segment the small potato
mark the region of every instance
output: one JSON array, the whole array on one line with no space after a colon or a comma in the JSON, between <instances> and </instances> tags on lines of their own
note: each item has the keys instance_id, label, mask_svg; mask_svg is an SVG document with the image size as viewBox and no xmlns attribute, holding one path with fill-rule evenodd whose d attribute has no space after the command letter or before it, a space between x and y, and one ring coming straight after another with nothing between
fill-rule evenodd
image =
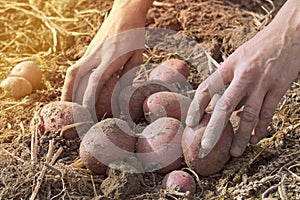
<instances>
[{"instance_id":1,"label":"small potato","mask_svg":"<svg viewBox=\"0 0 300 200\"><path fill-rule=\"evenodd\" d=\"M162 91L164 92L158 92L151 95L144 101L143 106L144 115L145 117L148 122L152 122L162 117L172 117L181 121L181 122L185 122L186 117L189 106L192 100L190 98L178 93L170 92Z\"/></svg>"},{"instance_id":2,"label":"small potato","mask_svg":"<svg viewBox=\"0 0 300 200\"><path fill-rule=\"evenodd\" d=\"M143 165L145 171L156 171L159 173L167 173L173 170L179 169L181 167L181 163L183 159L182 156L181 139L184 128L179 120L172 118L164 117L158 119L146 127L138 139L136 153L137 151L137 156Z\"/></svg>"},{"instance_id":3,"label":"small potato","mask_svg":"<svg viewBox=\"0 0 300 200\"><path fill-rule=\"evenodd\" d=\"M144 115L143 110L143 104L146 98L152 94L157 92L164 91L170 91L175 90L173 87L160 81L148 81L142 84L141 84L136 87L130 86L123 89L119 97L119 104L121 111L128 121L137 123L138 122L142 119Z\"/></svg>"},{"instance_id":4,"label":"small potato","mask_svg":"<svg viewBox=\"0 0 300 200\"><path fill-rule=\"evenodd\" d=\"M199 158L199 149L201 146L201 142L202 136L209 121L212 114L205 114L199 124L199 125L194 128L186 127L183 134L182 141L182 147L184 152L184 156L186 164L198 174L204 176L206 176L214 174L221 170L226 163L230 157L230 149L234 134L232 126L230 122L228 122L219 140L211 151L207 156L203 158Z\"/></svg>"},{"instance_id":5,"label":"small potato","mask_svg":"<svg viewBox=\"0 0 300 200\"><path fill-rule=\"evenodd\" d=\"M118 79L116 76L112 76L104 86L100 94L99 94L97 102L95 107L96 113L98 120L100 120L106 118L117 117L119 116L120 110L118 100L118 94L120 93L120 89L118 85Z\"/></svg>"},{"instance_id":6,"label":"small potato","mask_svg":"<svg viewBox=\"0 0 300 200\"><path fill-rule=\"evenodd\" d=\"M4 91L8 93L8 95L12 96L15 98L20 98L25 96L31 94L32 90L32 86L29 81L28 82L25 78L19 77L7 77L7 78L3 80L0 84L0 87L3 88Z\"/></svg>"},{"instance_id":7,"label":"small potato","mask_svg":"<svg viewBox=\"0 0 300 200\"><path fill-rule=\"evenodd\" d=\"M18 64L14 67L10 73L10 76L13 76L22 77L26 79L31 83L33 90L35 90L39 88L41 84L42 77L42 73L39 67L38 63L37 63L33 61L25 61Z\"/></svg>"},{"instance_id":8,"label":"small potato","mask_svg":"<svg viewBox=\"0 0 300 200\"><path fill-rule=\"evenodd\" d=\"M189 74L189 68L187 64L182 60L176 59L169 59L159 65L150 72L149 76L149 80L160 80L167 83L171 84L179 82L179 83L184 82L186 82L186 80Z\"/></svg>"},{"instance_id":9,"label":"small potato","mask_svg":"<svg viewBox=\"0 0 300 200\"><path fill-rule=\"evenodd\" d=\"M162 187L167 190L182 192L186 192L189 191L191 195L195 194L196 190L196 184L194 178L188 173L184 171L180 170L174 170L166 175L163 179L162 182Z\"/></svg>"},{"instance_id":10,"label":"small potato","mask_svg":"<svg viewBox=\"0 0 300 200\"><path fill-rule=\"evenodd\" d=\"M113 118L108 118L101 121L94 125L86 134L82 140L80 147L80 155L81 159L87 168L91 170L94 174L104 174L106 171L108 165L113 162L119 161L123 161L134 153L135 147L136 139L133 132L125 121L119 119Z\"/></svg>"},{"instance_id":11,"label":"small potato","mask_svg":"<svg viewBox=\"0 0 300 200\"><path fill-rule=\"evenodd\" d=\"M56 101L48 103L39 111L39 115L41 123L40 125L36 120L38 119L33 118L30 129L33 130L37 125L42 135L47 131L54 132L60 131L64 127L71 124L84 122L84 124L69 129L64 132L63 137L67 139L73 139L79 136L83 136L89 129L92 125L93 120L89 111L85 108L77 103L61 101Z\"/></svg>"}]
</instances>

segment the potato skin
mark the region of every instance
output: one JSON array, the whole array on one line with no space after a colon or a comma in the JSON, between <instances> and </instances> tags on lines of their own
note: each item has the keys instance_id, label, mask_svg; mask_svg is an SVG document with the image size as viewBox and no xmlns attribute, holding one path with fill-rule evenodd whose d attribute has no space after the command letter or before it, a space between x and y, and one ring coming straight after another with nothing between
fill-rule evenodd
<instances>
[{"instance_id":1,"label":"potato skin","mask_svg":"<svg viewBox=\"0 0 300 200\"><path fill-rule=\"evenodd\" d=\"M166 175L163 179L162 182L162 187L167 190L174 190L178 189L177 191L181 192L185 192L189 191L191 195L195 194L196 190L196 184L194 178L188 173L184 171L180 170L174 170Z\"/></svg>"},{"instance_id":2,"label":"potato skin","mask_svg":"<svg viewBox=\"0 0 300 200\"><path fill-rule=\"evenodd\" d=\"M55 101L47 104L39 111L39 116L41 120L42 124L35 124L34 119L32 121L31 126L31 130L37 126L42 134L48 131L55 132L61 130L62 127L72 124L80 122L91 122L93 121L90 113L87 109L80 105L76 103L63 101ZM88 123L68 130L64 133L63 137L67 139L73 139L86 132L91 127L91 123Z\"/></svg>"},{"instance_id":3,"label":"potato skin","mask_svg":"<svg viewBox=\"0 0 300 200\"><path fill-rule=\"evenodd\" d=\"M188 109L192 100L190 98L178 93L163 91L165 92L158 92L151 95L144 101L143 106L144 115L146 120L151 123L159 118L164 117L172 117L181 121L181 122L185 122L185 121L187 114Z\"/></svg>"},{"instance_id":4,"label":"potato skin","mask_svg":"<svg viewBox=\"0 0 300 200\"><path fill-rule=\"evenodd\" d=\"M87 168L91 170L94 174L105 174L107 167L110 163L118 161L122 161L133 154L135 147L136 139L134 133L130 128L126 122L120 119L112 118L108 118L101 121L94 125L86 134L82 140L79 151L81 159Z\"/></svg>"},{"instance_id":5,"label":"potato skin","mask_svg":"<svg viewBox=\"0 0 300 200\"><path fill-rule=\"evenodd\" d=\"M186 127L183 134L182 141L182 145L184 153L184 157L186 164L198 174L204 176L208 176L216 173L222 169L231 156L230 153L231 144L233 139L234 134L232 126L230 122L228 122L219 140L211 151L207 156L203 158L199 158L199 148L201 145L201 139L207 125L210 119L211 114L204 114L204 115L198 126L194 128Z\"/></svg>"},{"instance_id":6,"label":"potato skin","mask_svg":"<svg viewBox=\"0 0 300 200\"><path fill-rule=\"evenodd\" d=\"M164 174L169 172L180 168L183 159L182 156L181 140L183 131L184 129L180 121L176 119L167 117L163 117L158 119L146 127L138 139L136 147L137 158L142 162L145 171L155 171Z\"/></svg>"},{"instance_id":7,"label":"potato skin","mask_svg":"<svg viewBox=\"0 0 300 200\"><path fill-rule=\"evenodd\" d=\"M143 104L146 98L152 94L157 92L164 91L171 91L176 89L173 87L160 81L146 81L146 82L135 87L131 86L124 88L121 93L119 97L119 104L121 111L126 118L129 123L133 122L137 123L142 119L144 115L143 108Z\"/></svg>"},{"instance_id":8,"label":"potato skin","mask_svg":"<svg viewBox=\"0 0 300 200\"><path fill-rule=\"evenodd\" d=\"M40 87L42 78L42 73L37 62L31 61L25 61L18 64L14 67L10 73L10 76L13 76L22 77L29 81L31 83L33 90L37 89Z\"/></svg>"},{"instance_id":9,"label":"potato skin","mask_svg":"<svg viewBox=\"0 0 300 200\"><path fill-rule=\"evenodd\" d=\"M179 82L179 83L184 82L186 82L186 80L189 74L189 68L187 64L182 60L176 59L170 59L163 62L151 71L149 75L149 80L160 80L167 83L171 84Z\"/></svg>"},{"instance_id":10,"label":"potato skin","mask_svg":"<svg viewBox=\"0 0 300 200\"><path fill-rule=\"evenodd\" d=\"M3 80L0 84L0 87L4 89L7 93L17 99L25 96L31 94L32 90L32 86L29 81L22 77L7 77L7 78Z\"/></svg>"},{"instance_id":11,"label":"potato skin","mask_svg":"<svg viewBox=\"0 0 300 200\"><path fill-rule=\"evenodd\" d=\"M97 104L96 102L95 108L97 117L99 121L102 119L106 118L117 117L119 116L120 110L118 102L118 94L120 93L120 89L118 83L118 79L116 76L112 76L107 82L104 86L98 97Z\"/></svg>"}]
</instances>

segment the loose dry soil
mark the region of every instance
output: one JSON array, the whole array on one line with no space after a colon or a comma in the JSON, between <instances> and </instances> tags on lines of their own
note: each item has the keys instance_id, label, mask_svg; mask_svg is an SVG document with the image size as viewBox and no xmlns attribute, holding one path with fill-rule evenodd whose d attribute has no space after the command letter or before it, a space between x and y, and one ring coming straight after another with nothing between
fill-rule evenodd
<instances>
[{"instance_id":1,"label":"loose dry soil","mask_svg":"<svg viewBox=\"0 0 300 200\"><path fill-rule=\"evenodd\" d=\"M57 137L57 133L49 133L39 138L35 164L31 163L32 155L32 134L29 130L29 124L36 111L49 102L59 100L67 68L82 56L86 48L110 10L112 1L104 0L1 0L0 7L0 81L5 78L14 65L25 60L35 60L40 63L43 74L43 86L32 94L21 99L15 99L5 96L2 90L0 97L0 199L29 199L36 192L36 199L114 199L118 198L137 199L260 199L264 197L272 197L276 199L300 199L300 79L294 82L279 104L268 129L268 137L256 145L249 145L242 157L231 159L222 171L210 177L199 177L197 193L193 196L162 190L160 184L163 176L148 172L142 176L133 176L129 166L120 166L109 171L109 179L105 176L93 176L83 167L78 159L79 140L64 140ZM205 48L212 57L221 62L237 48L269 23L282 5L284 0L181 0L156 1L148 14L147 26L172 29L191 37ZM167 52L154 48L147 48L144 55L145 62L158 63L168 58L180 56L180 52ZM189 79L194 87L201 82L195 69ZM44 163L50 160L49 147L53 147L53 153L60 156L52 162ZM129 168L128 173L120 170ZM189 64L197 66L197 62ZM49 144L50 138L54 142Z\"/></svg>"}]
</instances>

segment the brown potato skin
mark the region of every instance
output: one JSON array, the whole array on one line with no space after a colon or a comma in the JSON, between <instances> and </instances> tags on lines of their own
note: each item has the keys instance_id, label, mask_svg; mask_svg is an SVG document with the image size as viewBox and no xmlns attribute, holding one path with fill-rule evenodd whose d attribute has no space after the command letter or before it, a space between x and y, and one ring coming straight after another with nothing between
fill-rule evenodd
<instances>
[{"instance_id":1,"label":"brown potato skin","mask_svg":"<svg viewBox=\"0 0 300 200\"><path fill-rule=\"evenodd\" d=\"M171 84L179 82L186 82L186 80L189 74L189 68L185 61L178 59L170 59L163 62L151 71L149 75L149 80L160 80L167 83Z\"/></svg>"},{"instance_id":2,"label":"brown potato skin","mask_svg":"<svg viewBox=\"0 0 300 200\"><path fill-rule=\"evenodd\" d=\"M155 121L146 127L138 139L136 147L137 158L141 161L145 170L155 171L159 173L164 174L169 172L173 170L179 169L183 160L182 153L181 142L182 134L184 129L180 121L176 119L167 117L163 117Z\"/></svg>"},{"instance_id":3,"label":"brown potato skin","mask_svg":"<svg viewBox=\"0 0 300 200\"><path fill-rule=\"evenodd\" d=\"M159 118L164 117L172 117L179 120L184 123L186 118L188 109L192 100L190 98L178 93L164 91L162 92L158 92L151 95L144 101L143 106L144 115L146 120L151 123Z\"/></svg>"},{"instance_id":4,"label":"brown potato skin","mask_svg":"<svg viewBox=\"0 0 300 200\"><path fill-rule=\"evenodd\" d=\"M131 86L124 88L121 93L119 99L119 104L121 111L126 118L129 123L134 122L134 123L138 123L142 119L144 115L143 108L143 104L146 98L152 94L157 92L164 91L168 91L177 90L171 86L160 81L146 81L146 82L139 85L135 87Z\"/></svg>"},{"instance_id":5,"label":"brown potato skin","mask_svg":"<svg viewBox=\"0 0 300 200\"><path fill-rule=\"evenodd\" d=\"M91 170L95 174L104 174L106 171L108 163L109 164L116 161L122 161L133 154L135 147L136 139L134 133L130 128L126 122L120 119L112 118L108 118L101 121L94 125L86 134L82 140L79 151L81 159L86 167Z\"/></svg>"},{"instance_id":6,"label":"brown potato skin","mask_svg":"<svg viewBox=\"0 0 300 200\"><path fill-rule=\"evenodd\" d=\"M33 90L37 89L40 87L42 78L42 73L37 62L31 61L25 61L18 64L14 67L10 73L10 76L13 76L22 77L29 81L31 83Z\"/></svg>"},{"instance_id":7,"label":"brown potato skin","mask_svg":"<svg viewBox=\"0 0 300 200\"><path fill-rule=\"evenodd\" d=\"M198 174L202 176L208 176L216 173L222 169L231 156L230 153L230 149L234 134L232 126L230 122L228 122L219 140L215 146L212 150L207 156L203 158L199 158L199 148L201 145L201 139L207 125L210 119L211 114L204 114L204 115L198 126L194 128L186 127L183 134L182 141L182 145L184 153L184 157L185 161L189 168L193 169Z\"/></svg>"},{"instance_id":8,"label":"brown potato skin","mask_svg":"<svg viewBox=\"0 0 300 200\"><path fill-rule=\"evenodd\" d=\"M76 103L63 101L56 101L46 104L39 112L39 116L42 124L35 124L34 119L32 120L31 127L31 131L37 126L39 126L40 133L43 134L48 131L52 132L56 132L61 130L65 126L76 123L81 122L91 122L93 121L90 113L87 109L80 105ZM87 123L87 124L80 126L76 128L72 128L66 131L63 136L66 139L73 139L79 136L77 134L82 134L86 132L91 127L91 123Z\"/></svg>"},{"instance_id":9,"label":"brown potato skin","mask_svg":"<svg viewBox=\"0 0 300 200\"><path fill-rule=\"evenodd\" d=\"M3 80L0 84L0 87L4 90L11 96L12 96L17 99L25 96L31 94L32 90L32 86L28 80L22 77L7 77L7 78Z\"/></svg>"},{"instance_id":10,"label":"brown potato skin","mask_svg":"<svg viewBox=\"0 0 300 200\"><path fill-rule=\"evenodd\" d=\"M162 182L162 188L163 188L167 190L171 190L175 188L179 188L178 192L185 192L189 191L191 195L195 194L196 190L196 184L194 178L188 173L184 171L180 170L174 170L166 175L163 179Z\"/></svg>"},{"instance_id":11,"label":"brown potato skin","mask_svg":"<svg viewBox=\"0 0 300 200\"><path fill-rule=\"evenodd\" d=\"M96 114L99 121L106 118L117 117L119 116L120 112L120 110L118 102L118 95L120 92L120 88L118 84L118 79L116 76L112 76L107 82L104 86L102 90L99 95L97 102L95 106Z\"/></svg>"}]
</instances>

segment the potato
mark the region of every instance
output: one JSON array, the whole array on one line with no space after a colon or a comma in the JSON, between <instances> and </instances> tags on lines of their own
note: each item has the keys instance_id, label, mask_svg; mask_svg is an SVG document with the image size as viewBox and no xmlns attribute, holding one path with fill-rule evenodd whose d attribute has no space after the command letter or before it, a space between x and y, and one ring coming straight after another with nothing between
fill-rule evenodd
<instances>
[{"instance_id":1,"label":"potato","mask_svg":"<svg viewBox=\"0 0 300 200\"><path fill-rule=\"evenodd\" d=\"M20 98L25 96L31 94L32 90L32 86L29 81L21 77L7 77L7 78L3 80L0 84L0 87L9 95L14 97L15 98Z\"/></svg>"},{"instance_id":2,"label":"potato","mask_svg":"<svg viewBox=\"0 0 300 200\"><path fill-rule=\"evenodd\" d=\"M108 165L113 162L119 161L123 161L134 153L136 140L134 133L130 128L126 122L120 119L112 118L108 118L101 121L94 125L86 134L82 140L80 147L80 155L81 159L87 168L91 170L94 174L104 174L106 171Z\"/></svg>"},{"instance_id":3,"label":"potato","mask_svg":"<svg viewBox=\"0 0 300 200\"><path fill-rule=\"evenodd\" d=\"M138 87L129 86L123 89L119 97L119 104L121 111L128 121L137 123L138 122L142 119L144 115L143 110L143 104L146 98L152 94L157 92L164 91L170 91L175 90L173 87L160 81L148 81L144 83L137 86Z\"/></svg>"},{"instance_id":4,"label":"potato","mask_svg":"<svg viewBox=\"0 0 300 200\"><path fill-rule=\"evenodd\" d=\"M182 82L186 82L186 80L189 74L189 68L187 64L183 61L178 59L169 59L159 65L150 72L149 76L149 80L160 80L167 83L171 84L179 82L180 83Z\"/></svg>"},{"instance_id":5,"label":"potato","mask_svg":"<svg viewBox=\"0 0 300 200\"><path fill-rule=\"evenodd\" d=\"M184 171L180 170L174 170L166 175L163 179L162 182L162 187L167 190L182 192L186 192L189 191L191 195L195 194L196 190L196 184L194 178L188 173Z\"/></svg>"},{"instance_id":6,"label":"potato","mask_svg":"<svg viewBox=\"0 0 300 200\"><path fill-rule=\"evenodd\" d=\"M158 119L146 127L138 139L136 149L137 157L143 165L145 171L156 171L159 173L167 173L173 170L179 169L181 167L181 163L183 159L182 156L181 140L183 131L184 129L180 121L176 119L167 117L163 117Z\"/></svg>"},{"instance_id":7,"label":"potato","mask_svg":"<svg viewBox=\"0 0 300 200\"><path fill-rule=\"evenodd\" d=\"M100 94L99 94L97 102L95 106L96 113L98 120L100 120L104 118L118 117L119 116L120 110L118 102L118 94L120 93L120 89L118 85L118 79L116 76L112 76L104 86Z\"/></svg>"},{"instance_id":8,"label":"potato","mask_svg":"<svg viewBox=\"0 0 300 200\"><path fill-rule=\"evenodd\" d=\"M85 122L85 123L75 128L71 128L64 132L63 137L67 139L73 139L79 136L83 136L89 129L92 125L93 121L90 112L85 108L77 103L61 101L55 101L47 104L39 111L39 115L41 122L41 124L38 123L34 117L31 124L31 130L33 130L37 125L42 135L47 131L54 132L60 131L63 127L76 123Z\"/></svg>"},{"instance_id":9,"label":"potato","mask_svg":"<svg viewBox=\"0 0 300 200\"><path fill-rule=\"evenodd\" d=\"M18 64L14 67L10 73L10 76L13 76L22 77L29 81L31 83L33 90L37 89L40 87L42 78L42 73L39 67L39 64L33 61L25 61Z\"/></svg>"},{"instance_id":10,"label":"potato","mask_svg":"<svg viewBox=\"0 0 300 200\"><path fill-rule=\"evenodd\" d=\"M190 98L178 93L170 92L162 91L164 92L158 92L151 95L144 101L143 105L143 109L145 118L148 122L152 122L162 117L172 117L181 121L181 122L185 122L186 117L189 106L192 100Z\"/></svg>"},{"instance_id":11,"label":"potato","mask_svg":"<svg viewBox=\"0 0 300 200\"><path fill-rule=\"evenodd\" d=\"M234 134L232 126L230 122L228 122L219 140L211 151L207 156L203 158L199 158L199 151L201 144L201 139L207 125L212 114L204 114L204 115L198 126L194 128L186 127L183 134L182 141L182 146L183 148L185 161L188 166L200 175L205 176L211 175L216 173L221 170L226 163L230 157L230 149Z\"/></svg>"}]
</instances>

